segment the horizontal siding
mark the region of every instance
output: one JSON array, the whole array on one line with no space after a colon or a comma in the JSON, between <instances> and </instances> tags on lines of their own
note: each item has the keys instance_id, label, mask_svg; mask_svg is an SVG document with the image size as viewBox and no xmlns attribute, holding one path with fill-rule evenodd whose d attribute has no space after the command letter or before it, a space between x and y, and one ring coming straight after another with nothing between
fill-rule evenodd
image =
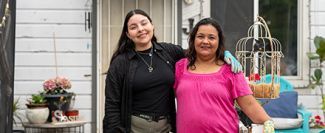
<instances>
[{"instance_id":1,"label":"horizontal siding","mask_svg":"<svg viewBox=\"0 0 325 133\"><path fill-rule=\"evenodd\" d=\"M314 38L317 34L317 36L321 36L325 37L325 26L311 26L311 38Z\"/></svg>"},{"instance_id":2,"label":"horizontal siding","mask_svg":"<svg viewBox=\"0 0 325 133\"><path fill-rule=\"evenodd\" d=\"M40 9L50 10L48 9L62 10L66 9L67 10L81 10L90 9L90 4L91 0L17 0L17 8L18 10L29 9L35 9L42 10Z\"/></svg>"},{"instance_id":3,"label":"horizontal siding","mask_svg":"<svg viewBox=\"0 0 325 133\"><path fill-rule=\"evenodd\" d=\"M89 105L91 105L91 95L77 95L76 98L73 108L76 109L77 109L81 111L82 110L86 112L88 111L92 111L89 109L91 109ZM27 103L27 99L29 99L32 97L29 95L17 95L15 99L18 99L19 97L19 104L21 105L21 109L26 109L26 108L25 104ZM89 118L90 118L91 115L89 114L86 115L90 115L88 117L84 116L82 117ZM89 119L85 119L86 121L91 120ZM72 90L69 92L73 92Z\"/></svg>"},{"instance_id":4,"label":"horizontal siding","mask_svg":"<svg viewBox=\"0 0 325 133\"><path fill-rule=\"evenodd\" d=\"M310 34L311 32L310 38L312 38L312 39L316 36L321 36L325 37L325 8L323 8L323 5L325 5L325 1L323 0L311 0L311 12L309 12L310 18ZM297 90L299 93L298 103L303 105L308 111L312 113L313 117L315 115L319 115L323 118L322 105L322 101L319 88L312 90L314 89L305 88L307 89L301 89ZM309 42L312 44L304 44L307 45L311 45L312 50L314 51L314 46L312 41Z\"/></svg>"},{"instance_id":5,"label":"horizontal siding","mask_svg":"<svg viewBox=\"0 0 325 133\"><path fill-rule=\"evenodd\" d=\"M325 37L325 8L322 6L325 5L325 1L323 0L311 0L311 10L310 14L311 18L310 22L311 26L311 34L310 38L312 38L312 39L316 36L320 36ZM319 88L315 89L316 90L308 89L310 93L305 93L300 96L301 101L302 101L304 106L311 112L313 116L318 115L319 115L323 118L321 119L324 120L323 115L324 117L322 110L322 101ZM314 51L315 49L312 41L311 44Z\"/></svg>"},{"instance_id":6,"label":"horizontal siding","mask_svg":"<svg viewBox=\"0 0 325 133\"><path fill-rule=\"evenodd\" d=\"M311 25L314 26L325 26L325 11L323 12L311 12Z\"/></svg>"},{"instance_id":7,"label":"horizontal siding","mask_svg":"<svg viewBox=\"0 0 325 133\"><path fill-rule=\"evenodd\" d=\"M85 12L88 11L89 13L89 10L84 11L82 10L53 10L18 10L17 12L17 16L22 16L18 18L17 19L17 24L30 23L39 23L54 24L52 23L61 24L84 24L85 22Z\"/></svg>"},{"instance_id":8,"label":"horizontal siding","mask_svg":"<svg viewBox=\"0 0 325 133\"><path fill-rule=\"evenodd\" d=\"M18 95L29 95L39 91L42 91L43 88L42 85L44 81L45 80L37 80L35 81L17 81L14 83L15 89L15 94ZM78 95L87 95L91 94L91 89L88 88L91 88L91 83L88 81L74 81L76 80L72 81L71 80L72 88L68 90L75 93Z\"/></svg>"},{"instance_id":9,"label":"horizontal siding","mask_svg":"<svg viewBox=\"0 0 325 133\"><path fill-rule=\"evenodd\" d=\"M321 106L322 100L320 96L310 95L302 95L300 96L299 96L298 100L298 104L301 104L305 106L303 107L314 109L320 108ZM314 101L315 102L310 102L310 101Z\"/></svg>"},{"instance_id":10,"label":"horizontal siding","mask_svg":"<svg viewBox=\"0 0 325 133\"><path fill-rule=\"evenodd\" d=\"M319 115L322 117L323 117L322 108L322 102L320 88L313 89L307 88L303 89L298 89L296 90L298 93L299 94L298 99L298 105L302 105L308 111L312 113L312 116ZM324 91L324 88L323 89Z\"/></svg>"},{"instance_id":11,"label":"horizontal siding","mask_svg":"<svg viewBox=\"0 0 325 133\"><path fill-rule=\"evenodd\" d=\"M325 6L325 1L323 0L311 0L311 11L325 11L324 4Z\"/></svg>"},{"instance_id":12,"label":"horizontal siding","mask_svg":"<svg viewBox=\"0 0 325 133\"><path fill-rule=\"evenodd\" d=\"M53 52L54 50L54 41L52 38L46 39L39 38L37 39L31 38L17 38L16 41L16 51L17 53L22 52ZM90 53L91 51L91 40L89 39L73 39L70 38L66 39L57 39L55 40L56 44L56 51L61 52L85 52Z\"/></svg>"},{"instance_id":13,"label":"horizontal siding","mask_svg":"<svg viewBox=\"0 0 325 133\"><path fill-rule=\"evenodd\" d=\"M91 0L17 0L16 23L16 38L15 73L15 78L14 87L15 99L20 98L21 105L26 104L26 99L30 97L31 94L36 93L42 90L42 83L47 79L55 77L54 46L54 42L55 40L57 55L58 75L68 77L71 81L73 87L67 91L77 93L74 109L79 109L81 117L88 122L85 126L85 132L89 133L91 132L92 114L92 92L93 88L91 88L91 62L92 58L91 47L91 32L85 30L85 12L91 11ZM52 36L55 32L55 38Z\"/></svg>"},{"instance_id":14,"label":"horizontal siding","mask_svg":"<svg viewBox=\"0 0 325 133\"><path fill-rule=\"evenodd\" d=\"M15 80L26 81L45 80L50 78L55 77L56 73L55 72L55 67L16 67L15 70ZM67 77L71 80L84 81L90 81L91 79L91 77L84 76L91 74L91 67L59 67L58 70L58 75Z\"/></svg>"},{"instance_id":15,"label":"horizontal siding","mask_svg":"<svg viewBox=\"0 0 325 133\"><path fill-rule=\"evenodd\" d=\"M42 53L34 52L36 53L25 52L27 53L16 53L15 61L15 65L18 66L54 66L55 64L55 53L50 53L46 52ZM57 60L57 65L60 66L74 66L74 67L78 66L87 67L91 67L91 53L75 53L71 52L73 53L58 53L56 54Z\"/></svg>"},{"instance_id":16,"label":"horizontal siding","mask_svg":"<svg viewBox=\"0 0 325 133\"><path fill-rule=\"evenodd\" d=\"M91 39L91 33L87 32L85 32L84 25L72 25L64 24L66 25L58 24L17 24L16 27L16 38L53 38L53 34L55 33L55 37L58 38L86 38Z\"/></svg>"}]
</instances>

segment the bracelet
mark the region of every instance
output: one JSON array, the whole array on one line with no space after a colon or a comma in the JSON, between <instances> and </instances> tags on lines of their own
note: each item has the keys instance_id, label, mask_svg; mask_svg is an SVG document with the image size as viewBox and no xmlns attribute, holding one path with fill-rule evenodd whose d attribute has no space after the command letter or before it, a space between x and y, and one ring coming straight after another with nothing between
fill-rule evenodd
<instances>
[{"instance_id":1,"label":"bracelet","mask_svg":"<svg viewBox=\"0 0 325 133\"><path fill-rule=\"evenodd\" d=\"M265 127L266 126L271 126L271 124L273 128L274 126L274 121L270 119L268 120L263 123Z\"/></svg>"},{"instance_id":2,"label":"bracelet","mask_svg":"<svg viewBox=\"0 0 325 133\"><path fill-rule=\"evenodd\" d=\"M264 131L262 132L267 133L274 133L274 121L272 120L268 120L263 123L264 125Z\"/></svg>"}]
</instances>

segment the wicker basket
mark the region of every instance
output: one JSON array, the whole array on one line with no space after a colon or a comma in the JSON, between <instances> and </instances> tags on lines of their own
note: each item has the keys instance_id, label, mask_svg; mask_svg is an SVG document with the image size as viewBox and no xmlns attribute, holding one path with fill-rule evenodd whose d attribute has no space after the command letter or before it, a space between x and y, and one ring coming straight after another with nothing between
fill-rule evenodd
<instances>
[{"instance_id":1,"label":"wicker basket","mask_svg":"<svg viewBox=\"0 0 325 133\"><path fill-rule=\"evenodd\" d=\"M262 98L269 99L274 99L279 97L280 88L280 84L263 83L256 84L254 83L250 83L249 85L253 93L253 96L256 98L260 98L264 99Z\"/></svg>"}]
</instances>

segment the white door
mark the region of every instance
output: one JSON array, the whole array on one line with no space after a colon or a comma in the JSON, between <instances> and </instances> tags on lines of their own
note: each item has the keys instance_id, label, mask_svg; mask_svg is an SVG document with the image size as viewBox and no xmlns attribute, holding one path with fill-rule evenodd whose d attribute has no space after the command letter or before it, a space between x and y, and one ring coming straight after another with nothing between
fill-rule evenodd
<instances>
[{"instance_id":1,"label":"white door","mask_svg":"<svg viewBox=\"0 0 325 133\"><path fill-rule=\"evenodd\" d=\"M105 96L104 91L106 74L105 74L108 69L111 56L116 48L119 37L120 36L124 20L126 14L130 11L137 8L141 9L148 13L152 19L155 27L155 34L159 42L163 41L166 42L176 43L177 39L177 27L176 29L177 21L177 1L171 0L100 0L98 7L98 20L99 24L98 29L98 39L99 45L98 50L99 54L98 77L98 87L99 85L98 94L98 111L99 109L98 118L98 131L102 133L102 122L104 114L104 100Z\"/></svg>"}]
</instances>

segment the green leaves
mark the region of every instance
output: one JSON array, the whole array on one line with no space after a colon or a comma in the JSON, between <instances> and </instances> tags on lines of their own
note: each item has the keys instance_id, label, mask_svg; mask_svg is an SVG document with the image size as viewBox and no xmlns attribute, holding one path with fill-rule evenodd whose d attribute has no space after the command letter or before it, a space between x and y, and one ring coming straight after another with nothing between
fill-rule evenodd
<instances>
[{"instance_id":1,"label":"green leaves","mask_svg":"<svg viewBox=\"0 0 325 133\"><path fill-rule=\"evenodd\" d=\"M42 104L46 103L46 101L43 95L39 94L32 94L32 97L30 103L33 104Z\"/></svg>"},{"instance_id":2,"label":"green leaves","mask_svg":"<svg viewBox=\"0 0 325 133\"><path fill-rule=\"evenodd\" d=\"M314 71L314 75L317 82L318 84L321 80L322 76L322 70L321 69L317 69Z\"/></svg>"},{"instance_id":3,"label":"green leaves","mask_svg":"<svg viewBox=\"0 0 325 133\"><path fill-rule=\"evenodd\" d=\"M317 59L319 59L319 55L317 53L313 52L307 52L307 54L308 58L312 60Z\"/></svg>"},{"instance_id":4,"label":"green leaves","mask_svg":"<svg viewBox=\"0 0 325 133\"><path fill-rule=\"evenodd\" d=\"M13 111L13 115L14 119L13 117L13 122L16 126L17 124L16 119L14 118L16 118L22 122L22 120L21 113L17 110L21 110L21 107L19 103L20 99L19 97L18 99L14 100L13 104L13 108L12 113Z\"/></svg>"},{"instance_id":5,"label":"green leaves","mask_svg":"<svg viewBox=\"0 0 325 133\"><path fill-rule=\"evenodd\" d=\"M320 58L320 62L323 62L325 59L325 40L321 41L319 44L320 46L319 47L316 51L316 52L319 56Z\"/></svg>"},{"instance_id":6,"label":"green leaves","mask_svg":"<svg viewBox=\"0 0 325 133\"><path fill-rule=\"evenodd\" d=\"M313 82L314 80L314 84L317 85L322 85L322 70L320 69L315 69L314 74L315 75L311 76Z\"/></svg>"},{"instance_id":7,"label":"green leaves","mask_svg":"<svg viewBox=\"0 0 325 133\"><path fill-rule=\"evenodd\" d=\"M317 35L314 39L314 44L316 49L316 53L320 56L319 57L321 64L325 59L325 38L318 36Z\"/></svg>"}]
</instances>

